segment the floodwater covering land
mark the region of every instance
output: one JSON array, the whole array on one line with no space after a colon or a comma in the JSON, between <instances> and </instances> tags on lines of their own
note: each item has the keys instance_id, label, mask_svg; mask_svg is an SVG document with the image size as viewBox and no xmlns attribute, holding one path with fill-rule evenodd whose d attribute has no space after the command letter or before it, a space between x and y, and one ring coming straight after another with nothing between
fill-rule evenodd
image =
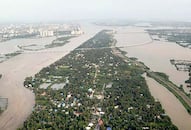
<instances>
[{"instance_id":1,"label":"floodwater covering land","mask_svg":"<svg viewBox=\"0 0 191 130\"><path fill-rule=\"evenodd\" d=\"M33 110L34 102L34 96L32 92L22 86L25 78L33 75L40 71L42 68L47 66L56 61L67 54L72 50L87 40L103 28L102 27L87 25L84 29L82 25L82 28L85 34L79 37L71 39L71 41L62 47L54 48L49 49L40 51L36 51L36 53L27 53L21 54L6 61L0 64L0 73L4 75L0 80L0 96L9 98L8 107L6 111L0 116L0 129L9 130L15 129L19 127L23 123ZM169 42L156 41L152 41L150 37L147 32L145 32L144 28L132 27L104 27L104 29L113 29L117 31L117 34L115 34L115 39L117 39L117 46L126 46L126 48L121 49L127 52L129 57L136 57L143 62L154 71L164 72L169 76L170 80L178 85L183 84L185 87L184 81L188 78L188 74L184 72L177 71L175 67L170 64L170 59L180 59L191 60L191 54L190 50ZM174 100L170 103L172 110L167 106L162 104L169 98L168 94L172 94L166 90L167 94L166 98L161 98L157 97L160 101L167 114L169 115L173 122L179 129L183 128L186 130L191 127L187 124L191 122L191 119L187 117L190 116L184 108L176 98L169 99L170 101ZM2 53L11 53L17 51L18 49L16 45L20 44L29 45L21 40L15 40L15 43L5 45L4 43L0 43L0 48ZM153 87L158 85L149 84L148 80L149 89L151 85ZM55 39L49 38L48 43ZM155 97L153 91L150 93ZM184 87L187 92L189 91ZM30 39L29 41L30 45L31 43ZM137 45L141 44L141 46Z\"/></svg>"},{"instance_id":2,"label":"floodwater covering land","mask_svg":"<svg viewBox=\"0 0 191 130\"><path fill-rule=\"evenodd\" d=\"M34 111L24 124L22 130L33 129L82 129L91 130L89 129L103 130L110 126L113 129L172 129L176 130L177 129L171 122L169 117L165 114L159 102L155 102L150 93L143 77L141 76L144 72L146 67L143 64L124 56L120 50L114 47L116 42L113 38L113 31L104 30L100 32L83 44L77 49L48 67L44 68L37 74L33 77L26 78L25 85L34 91L36 99L36 106L34 107ZM47 89L39 89L40 85L48 82L54 84L59 84L66 83L63 89L58 89L56 90L51 87ZM113 48L105 48L111 46Z\"/></svg>"},{"instance_id":3,"label":"floodwater covering land","mask_svg":"<svg viewBox=\"0 0 191 130\"><path fill-rule=\"evenodd\" d=\"M37 38L31 39L27 38L23 39L15 39L3 42L0 42L0 53L3 54L11 53L21 50L17 47L20 46L27 46L37 44L39 46L43 46L49 44L54 40L57 38L55 37L46 37L42 38Z\"/></svg>"},{"instance_id":4,"label":"floodwater covering land","mask_svg":"<svg viewBox=\"0 0 191 130\"><path fill-rule=\"evenodd\" d=\"M177 71L175 67L170 63L170 59L176 59L191 60L191 53L190 49L186 48L180 46L175 43L160 41L158 41L148 42L152 40L151 39L148 33L146 33L144 28L136 27L126 27L122 28L118 28L115 37L117 40L117 46L124 46L126 47L121 49L129 54L126 54L131 57L135 57L139 59L140 61L144 62L146 66L148 66L151 70L166 73L169 77L170 80L174 82L177 86L183 85L186 92L189 92L189 89L186 87L185 82L188 78L188 72ZM141 45L144 43L149 43L147 44Z\"/></svg>"},{"instance_id":5,"label":"floodwater covering land","mask_svg":"<svg viewBox=\"0 0 191 130\"><path fill-rule=\"evenodd\" d=\"M153 97L157 100L159 100L162 106L165 110L166 113L170 116L173 123L177 125L177 127L181 130L190 130L191 126L190 120L191 122L191 117L187 112L186 110L176 97L171 93L164 87L153 79L148 77L145 74L144 76L145 78L149 87L149 89Z\"/></svg>"},{"instance_id":6,"label":"floodwater covering land","mask_svg":"<svg viewBox=\"0 0 191 130\"><path fill-rule=\"evenodd\" d=\"M75 38L71 39L69 43L68 43L62 47L57 48L53 48L41 51L37 51L34 53L24 53L10 59L2 63L0 63L0 71L2 75L2 77L0 80L0 96L8 98L8 107L6 111L1 114L0 118L0 129L5 130L13 130L17 128L21 125L23 124L23 123L30 114L32 112L34 104L34 94L30 91L22 86L25 78L33 75L40 71L42 68L47 66L56 61L67 54L71 51L90 38L96 34L99 30L94 28L88 27L88 28L85 26L81 28L85 30L85 34ZM14 45L9 48L5 49L3 53L7 53L11 52L15 48L14 52L18 49ZM54 39L50 38L49 43ZM22 42L17 41L18 44Z\"/></svg>"},{"instance_id":7,"label":"floodwater covering land","mask_svg":"<svg viewBox=\"0 0 191 130\"><path fill-rule=\"evenodd\" d=\"M122 28L117 28L117 33L115 36L118 42L117 41L117 46L127 46L124 48L120 48L124 51L127 52L127 56L134 57L138 58L138 60L144 62L145 65L149 67L152 71L156 71L166 73L169 77L169 79L179 86L180 84L184 85L184 90L189 93L189 89L185 87L186 86L184 83L186 79L187 81L188 76L188 72L177 71L175 67L171 65L170 60L171 59L180 59L191 60L191 53L190 49L181 47L175 43L166 42L162 41L155 41L148 43L149 42L151 39L148 33L145 32L144 28L132 27L124 27ZM149 78L146 78L152 95L160 101L167 114L169 115L172 120L173 123L176 124L179 129L189 130L191 128L190 124L191 120L190 116L186 110L177 98L170 92L165 88L161 85ZM142 45L142 43L147 43L149 44L146 44ZM132 45L133 42L135 46ZM162 92L165 91L164 93Z\"/></svg>"}]
</instances>

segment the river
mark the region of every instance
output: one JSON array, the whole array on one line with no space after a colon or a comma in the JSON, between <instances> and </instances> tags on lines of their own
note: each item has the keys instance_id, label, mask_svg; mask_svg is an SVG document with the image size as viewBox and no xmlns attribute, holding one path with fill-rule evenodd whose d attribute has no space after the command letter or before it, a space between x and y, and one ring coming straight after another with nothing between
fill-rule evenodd
<instances>
[{"instance_id":1,"label":"river","mask_svg":"<svg viewBox=\"0 0 191 130\"><path fill-rule=\"evenodd\" d=\"M147 32L145 32L144 28L136 27L118 27L120 28L116 28L117 32L115 36L118 42L117 41L117 46L122 47L120 46L125 46L125 48L121 48L122 50L127 52L127 56L130 57L135 57L139 59L137 60L144 62L146 66L147 66L153 71L163 72L167 74L169 77L169 79L179 86L180 84L184 84L184 90L189 93L189 89L185 87L185 86L184 81L188 79L188 73L179 71L177 71L175 67L171 65L170 60L171 59L178 59L191 60L191 50L186 48L184 48L174 43L161 41L153 41L152 43L152 40ZM151 93L153 97L159 99L162 105L163 109L165 109L166 114L168 114L174 124L181 130L190 130L191 128L191 117L187 112L186 110L177 98L170 92L164 87L152 79L147 77L145 77Z\"/></svg>"},{"instance_id":2,"label":"river","mask_svg":"<svg viewBox=\"0 0 191 130\"><path fill-rule=\"evenodd\" d=\"M175 59L180 59L191 60L191 52L189 49L183 48L179 46L174 43L166 42L154 41L153 43L147 32L144 31L144 28L136 27L106 27L94 26L87 24L81 27L84 30L85 34L75 38L71 39L69 43L68 43L62 47L53 48L34 52L29 52L21 54L10 59L0 64L0 73L4 75L0 81L0 96L9 98L8 106L7 110L0 116L0 129L7 130L13 130L21 126L26 119L32 111L34 104L34 94L30 91L23 87L23 82L25 77L32 76L37 73L43 68L53 63L62 57L66 55L85 41L92 37L98 32L103 29L111 29L117 30L117 34L114 36L117 40L117 46L127 46L121 50L128 52L127 56L136 57L141 61L145 63L152 70L166 73L174 83L178 85L183 84L188 77L187 73L178 71L171 65L169 60L172 58ZM151 93L154 97L159 99L162 105L166 112L170 117L175 125L182 129L186 130L191 127L187 124L191 122L191 119L186 117L190 117L178 100L168 91L164 94L163 95L163 91L164 87L160 86L160 90L154 86L159 86L150 79L147 79L147 83L148 83ZM18 50L17 45L24 45L40 43L42 44L49 43L55 38L53 36L52 38L38 39L20 39L8 41L0 44L0 53L10 53ZM170 93L174 98L169 97ZM150 87L154 87L152 91ZM163 97L159 98L160 94ZM163 105L167 103L169 105ZM154 90L157 92L155 94ZM187 89L184 90L188 91Z\"/></svg>"},{"instance_id":3,"label":"river","mask_svg":"<svg viewBox=\"0 0 191 130\"><path fill-rule=\"evenodd\" d=\"M172 122L181 130L190 130L191 128L191 115L188 114L186 110L176 97L171 93L164 87L160 84L151 78L144 76L146 80L149 87L149 89L152 95L155 99L159 100L162 106L165 110L165 114L166 112L170 117Z\"/></svg>"},{"instance_id":4,"label":"river","mask_svg":"<svg viewBox=\"0 0 191 130\"><path fill-rule=\"evenodd\" d=\"M23 83L24 79L29 76L32 76L37 73L43 68L53 63L62 57L66 55L84 42L94 36L98 32L100 31L100 28L96 28L93 26L85 25L81 27L85 33L79 37L73 38L67 44L62 47L53 48L34 52L30 52L24 53L7 60L0 64L0 72L3 76L0 80L0 96L8 98L8 107L6 111L4 111L0 117L0 130L14 130L22 125L26 119L31 113L33 109L34 103L35 105L34 94L29 90L23 87ZM16 51L19 48L15 47L20 43L25 45L31 43L29 39L18 39L16 40L12 40L5 43L0 43L0 47L5 46L1 53L8 53ZM43 39L30 39L34 43L41 41L45 41L50 43L54 38L47 38Z\"/></svg>"},{"instance_id":5,"label":"river","mask_svg":"<svg viewBox=\"0 0 191 130\"><path fill-rule=\"evenodd\" d=\"M184 90L189 93L189 90L184 82L188 79L188 72L177 71L175 67L170 63L170 59L181 60L191 60L191 50L187 48L184 48L174 43L162 41L154 41L150 44L151 39L148 33L146 32L145 32L144 28L136 27L125 27L123 28L118 28L117 31L118 32L115 36L118 42L117 41L117 46L127 46L124 48L122 48L122 50L128 52L127 56L131 57L135 57L139 59L140 61L144 62L146 66L148 66L151 70L166 73L169 77L169 79L179 86L182 84L184 86ZM148 44L143 44L145 43L150 43ZM135 45L137 46L132 46Z\"/></svg>"},{"instance_id":6,"label":"river","mask_svg":"<svg viewBox=\"0 0 191 130\"><path fill-rule=\"evenodd\" d=\"M37 38L29 39L31 38L15 39L3 42L0 42L0 54L4 54L11 53L21 50L16 46L20 45L18 46L25 46L35 44L40 45L42 45L40 46L49 44L55 39L57 38L55 37L47 37L43 38Z\"/></svg>"}]
</instances>

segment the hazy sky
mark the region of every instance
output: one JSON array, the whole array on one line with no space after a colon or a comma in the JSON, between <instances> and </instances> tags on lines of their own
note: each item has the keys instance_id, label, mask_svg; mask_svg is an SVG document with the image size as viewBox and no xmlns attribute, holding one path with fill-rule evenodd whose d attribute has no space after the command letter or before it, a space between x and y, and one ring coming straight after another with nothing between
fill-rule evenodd
<instances>
[{"instance_id":1,"label":"hazy sky","mask_svg":"<svg viewBox=\"0 0 191 130\"><path fill-rule=\"evenodd\" d=\"M0 0L0 22L32 22L56 21L74 20L81 19L112 19L110 18L119 19L142 20L166 20L187 21L191 21L191 0Z\"/></svg>"}]
</instances>

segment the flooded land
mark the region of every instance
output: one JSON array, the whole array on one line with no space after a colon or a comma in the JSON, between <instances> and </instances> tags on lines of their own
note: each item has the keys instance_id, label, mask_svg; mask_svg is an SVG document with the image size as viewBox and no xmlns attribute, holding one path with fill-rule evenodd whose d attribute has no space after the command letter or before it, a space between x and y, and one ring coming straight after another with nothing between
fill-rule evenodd
<instances>
[{"instance_id":1,"label":"flooded land","mask_svg":"<svg viewBox=\"0 0 191 130\"><path fill-rule=\"evenodd\" d=\"M166 113L170 116L173 123L181 130L189 130L191 127L191 122L190 124L191 118L191 117L187 112L186 110L176 97L171 93L167 89L157 82L151 78L144 76L146 80L150 91L153 97L157 100L159 100L162 106L165 110Z\"/></svg>"},{"instance_id":2,"label":"flooded land","mask_svg":"<svg viewBox=\"0 0 191 130\"><path fill-rule=\"evenodd\" d=\"M52 41L56 39L56 37L46 37L42 38L35 38L31 39L29 38L15 39L3 42L0 42L0 53L3 54L11 53L21 50L17 47L20 46L26 46L33 45L37 44L40 47L44 45L50 44Z\"/></svg>"},{"instance_id":3,"label":"flooded land","mask_svg":"<svg viewBox=\"0 0 191 130\"><path fill-rule=\"evenodd\" d=\"M35 102L35 98L33 93L29 90L23 87L23 83L25 78L29 76L32 76L38 72L43 68L53 63L73 50L87 40L92 37L98 32L102 29L112 29L117 31L114 38L118 41L116 46L120 47L124 47L120 50L126 51L128 57L136 57L140 61L144 62L152 71L164 72L168 75L170 80L179 86L182 84L186 92L189 92L189 90L184 83L188 78L188 73L186 72L177 71L175 67L170 63L170 59L177 59L191 60L191 53L190 49L184 48L174 43L162 41L153 41L149 34L145 30L145 28L127 26L129 27L104 27L91 25L86 25L81 27L85 33L81 36L70 39L70 42L61 47L51 48L34 52L26 51L23 53L5 61L0 64L0 73L2 74L2 78L0 80L0 96L8 98L8 107L6 111L1 114L0 119L0 129L7 130L12 130L18 128L26 119L31 113L33 109ZM158 99L161 103L166 112L170 117L173 123L180 129L189 130L191 121L191 117L177 98L165 88L153 80L147 77L145 77L151 93L154 98ZM56 37L48 37L50 38L36 39L17 39L1 43L0 44L0 50L1 54L12 53L19 51L18 45L22 45L25 46L39 43L39 45L43 45L50 44ZM45 85L45 88L49 86Z\"/></svg>"},{"instance_id":4,"label":"flooded land","mask_svg":"<svg viewBox=\"0 0 191 130\"><path fill-rule=\"evenodd\" d=\"M32 76L38 72L44 67L48 66L67 54L74 49L93 36L100 30L98 29L93 28L84 26L82 28L85 32L86 33L78 37L71 39L69 43L68 43L62 47L48 49L40 51L23 53L8 60L2 63L0 63L0 71L2 75L2 77L0 80L0 93L1 97L5 97L8 98L8 107L6 111L1 114L0 118L0 129L5 130L13 130L19 127L26 119L30 114L32 112L35 101L34 98L34 94L29 90L23 86L24 79L29 76ZM17 44L12 43L13 47L12 45L9 50L9 45L5 46L4 43L0 43L0 47L1 49L1 45L5 48L3 53L9 53L18 49L16 45L24 41L21 38L19 42L19 40L13 40L12 42L18 41L17 42ZM53 39L54 38L47 38L43 40L50 43ZM27 43L28 45L29 39L28 38L26 45Z\"/></svg>"},{"instance_id":5,"label":"flooded land","mask_svg":"<svg viewBox=\"0 0 191 130\"><path fill-rule=\"evenodd\" d=\"M175 43L168 42L162 41L154 41L150 42L151 40L149 34L145 32L144 28L132 27L126 27L122 28L118 28L115 37L117 40L117 46L121 47L123 46L125 47L120 49L127 52L127 56L139 58L137 59L145 63L145 65L149 67L152 71L156 71L166 73L169 77L169 79L179 86L180 84L184 85L184 90L189 93L189 89L186 86L184 82L188 79L188 74L187 72L177 71L175 67L171 65L170 60L171 59L178 59L191 60L191 53L190 49L181 47ZM180 129L189 130L191 127L190 123L191 121L191 117L183 106L177 98L169 91L164 87L152 79L146 77L146 80L149 87L150 91L154 98L158 99L161 103L166 112L170 117L173 123ZM144 44L144 43L148 43L149 44Z\"/></svg>"},{"instance_id":6,"label":"flooded land","mask_svg":"<svg viewBox=\"0 0 191 130\"><path fill-rule=\"evenodd\" d=\"M169 117L164 112L159 102L156 102L149 92L148 87L142 75L147 69L143 64L132 58L125 57L124 53L115 47L115 39L113 39L113 35L114 31L110 30L103 30L87 41L74 51L53 64L44 68L37 74L33 77L30 77L25 80L25 86L34 91L36 104L34 108L34 111L19 130L24 130L28 128L33 129L39 129L43 128L48 129L84 129L89 130L93 129L98 130L105 129L109 127L113 129L170 129L177 130L177 127L171 122ZM45 83L50 83L53 84L46 89L40 89L40 85Z\"/></svg>"},{"instance_id":7,"label":"flooded land","mask_svg":"<svg viewBox=\"0 0 191 130\"><path fill-rule=\"evenodd\" d=\"M169 77L171 81L172 81L179 86L182 84L184 86L184 90L189 93L189 89L186 87L185 82L188 78L188 72L177 71L175 67L170 63L170 59L176 59L191 60L191 53L190 49L182 47L174 43L162 41L154 41L150 42L151 40L149 34L145 32L144 28L132 27L126 27L124 28L120 28L115 36L118 42L117 41L117 46L124 46L126 47L121 49L125 51L126 51L128 56L137 58L141 61L145 63L145 65L149 67L151 70L166 73ZM144 43L148 43L149 44L144 44ZM135 30L132 29L135 28Z\"/></svg>"}]
</instances>

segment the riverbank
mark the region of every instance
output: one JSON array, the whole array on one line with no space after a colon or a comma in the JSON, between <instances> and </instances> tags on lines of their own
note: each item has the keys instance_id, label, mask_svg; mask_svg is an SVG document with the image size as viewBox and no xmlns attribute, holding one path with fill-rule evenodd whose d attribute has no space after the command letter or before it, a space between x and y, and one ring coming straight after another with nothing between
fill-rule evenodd
<instances>
[{"instance_id":1,"label":"riverbank","mask_svg":"<svg viewBox=\"0 0 191 130\"><path fill-rule=\"evenodd\" d=\"M189 92L189 90L184 83L185 81L188 77L188 73L177 71L171 64L169 60L172 58L179 59L185 59L190 60L190 56L191 54L190 50L179 46L175 43L164 42L160 41L153 41L153 43L145 45L142 46L141 44L147 41L149 41L150 38L148 33L145 33L144 28L139 28L135 27L135 31L133 33L132 28L134 27L125 27L123 28L117 28L118 32L115 36L118 42L117 41L117 46L126 46L130 45L133 47L128 47L122 48L120 49L127 53L127 56L134 57L138 58L139 61L141 61L153 71L161 72L166 73L169 77L170 80L178 86L180 86L180 84L183 84L183 87L186 92ZM171 94L174 97L172 102L176 102L174 104L172 103L167 104L172 106L163 105L163 109L164 108L166 112L170 117L172 119L173 123L177 125L179 129L184 128L183 126L185 125L187 129L190 127L189 124L191 120L190 116L187 111L177 98L169 91L168 91L167 95ZM163 104L163 102L168 102L165 100L168 100L168 96L163 96L167 98L160 98L159 101ZM140 44L140 46L132 46L131 42L132 43L136 44ZM149 84L154 88L155 88L155 84ZM153 94L151 90L151 94L155 97L155 93ZM157 94L161 94L159 89ZM181 120L185 118L184 122ZM164 87L161 84L160 87ZM178 110L176 111L172 110L174 109ZM178 104L180 105L175 105Z\"/></svg>"},{"instance_id":2,"label":"riverbank","mask_svg":"<svg viewBox=\"0 0 191 130\"><path fill-rule=\"evenodd\" d=\"M127 56L134 57L138 58L140 61L144 62L146 66L147 66L152 70L156 72L161 72L166 73L169 77L170 80L178 86L183 85L185 92L189 93L189 89L185 83L185 82L188 78L188 72L185 72L177 71L175 67L171 65L170 60L171 59L177 59L181 60L182 59L187 60L191 60L191 53L190 49L181 47L175 43L168 42L162 41L153 41L151 44L141 45L143 43L145 43L151 40L150 36L146 31L145 33L145 28L135 27L126 27L120 28L121 27L116 28L117 32L115 35L116 40L118 41L116 47L125 46L125 47L120 49L128 53ZM140 43L140 46L134 46L132 45L136 45ZM130 46L131 44L131 47L127 47Z\"/></svg>"},{"instance_id":3,"label":"riverbank","mask_svg":"<svg viewBox=\"0 0 191 130\"><path fill-rule=\"evenodd\" d=\"M165 74L157 72L151 72L147 71L147 76L151 77L152 78L163 86L167 88L173 95L174 93L175 98L176 96L177 98L182 104L190 115L191 113L191 100L189 96L184 92L183 87L181 91L181 88L177 88L179 87L177 86L170 81L169 82L168 76L165 75Z\"/></svg>"},{"instance_id":4,"label":"riverbank","mask_svg":"<svg viewBox=\"0 0 191 130\"><path fill-rule=\"evenodd\" d=\"M155 102L148 90L148 88L144 79L141 75L144 71L145 66L135 60L137 59L125 57L122 51L114 46L115 40L112 35L112 31L105 30L100 32L80 46L80 47L73 51L65 57L61 59L49 66L44 68L33 77L27 78L24 85L35 92L36 105L34 111L24 124L22 130L29 129L92 129L97 128L105 129L109 127L113 129L145 129L143 128L152 129L178 129L171 122L169 117L164 112L159 102ZM101 119L102 123L98 123Z\"/></svg>"},{"instance_id":5,"label":"riverbank","mask_svg":"<svg viewBox=\"0 0 191 130\"><path fill-rule=\"evenodd\" d=\"M14 130L20 126L32 112L34 104L34 94L30 91L22 86L25 78L33 75L40 71L42 68L47 66L53 63L62 57L66 55L71 51L90 38L100 30L98 29L90 29L83 26L82 28L84 28L85 34L76 38L71 39L69 43L66 44L62 47L54 48L41 51L37 51L36 53L27 53L21 54L10 59L2 63L0 63L0 71L3 76L0 80L0 95L9 99L8 106L7 110L0 115L0 129L7 130ZM7 52L11 51L13 47L10 48L11 49L7 49ZM55 53L50 53L50 52L54 52ZM8 46L6 47L9 48Z\"/></svg>"},{"instance_id":6,"label":"riverbank","mask_svg":"<svg viewBox=\"0 0 191 130\"><path fill-rule=\"evenodd\" d=\"M167 89L153 79L148 77L145 74L144 76L146 80L150 91L152 95L155 99L156 100L160 101L160 104L161 102L163 108L165 109L165 113L169 115L173 123L181 130L190 130L191 126L190 120L191 122L191 117L188 113L187 111L177 98Z\"/></svg>"},{"instance_id":7,"label":"riverbank","mask_svg":"<svg viewBox=\"0 0 191 130\"><path fill-rule=\"evenodd\" d=\"M0 80L0 94L11 99L9 103L8 109L3 114L0 118L0 129L10 130L15 129L21 125L31 112L34 104L34 97L32 93L23 87L23 84L25 77L32 76L43 68L53 63L59 59L67 54L76 47L87 40L100 30L101 27L93 26L88 26L85 31L85 35L72 39L70 43L68 43L62 47L40 51L33 53L28 52L24 54L19 55L10 59L5 62L0 64L0 72L2 72L3 76ZM184 49L181 49L175 45L170 43L162 42L154 42L154 43L142 46L135 46L129 48L121 49L129 53L127 55L131 57L137 57L153 70L155 71L164 72L170 75L170 79L174 79L173 82L176 81L175 84L180 84L187 79L187 75L182 72L175 72L174 66L173 68L170 63L168 58L173 58L172 53L177 52L176 50L180 49L181 53L175 54L176 59L178 58L186 57L186 59L190 59L190 52ZM117 46L127 46L127 44L131 43L135 44L140 43L145 43L151 40L145 31L139 28L131 28L130 31L123 32L122 36L118 41ZM183 107L176 106L177 102L172 104L170 108L177 110L169 114L174 124L180 124L185 125L191 122L191 120L187 117L188 115ZM169 108L163 105L163 107L165 110ZM13 47L12 47L6 51L11 51ZM159 100L162 102L168 98ZM179 114L182 114L181 118L179 118ZM137 41L132 42L133 38ZM116 29L120 29L117 27L113 28ZM131 36L127 35L128 32ZM184 122L181 121L185 118ZM124 30L122 28L119 30ZM174 50L170 52L169 50ZM123 38L127 38L126 40ZM163 58L167 58L167 60ZM173 121L176 120L177 122ZM179 113L176 112L179 111Z\"/></svg>"}]
</instances>

